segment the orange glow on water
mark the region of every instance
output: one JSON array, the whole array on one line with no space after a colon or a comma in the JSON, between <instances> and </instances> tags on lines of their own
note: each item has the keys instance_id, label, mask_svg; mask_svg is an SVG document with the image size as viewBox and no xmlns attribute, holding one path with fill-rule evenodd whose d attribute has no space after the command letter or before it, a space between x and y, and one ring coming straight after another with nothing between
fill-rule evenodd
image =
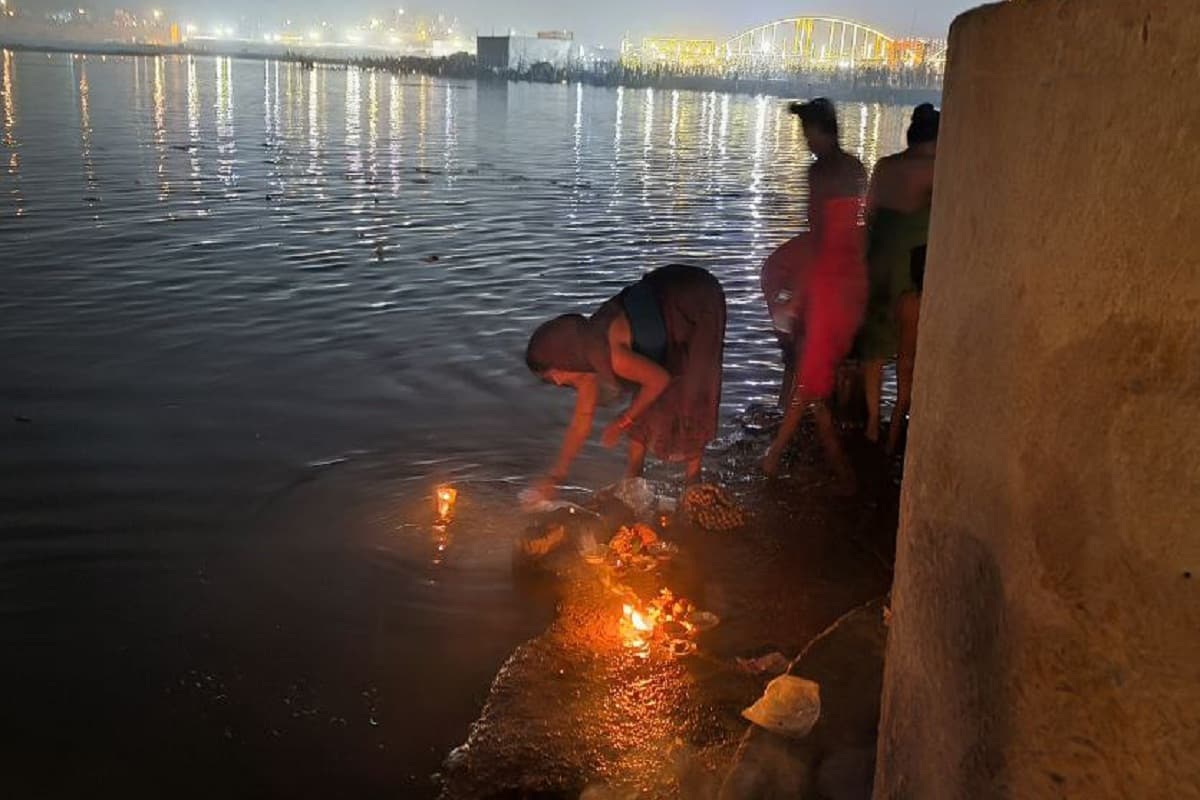
<instances>
[{"instance_id":1,"label":"orange glow on water","mask_svg":"<svg viewBox=\"0 0 1200 800\"><path fill-rule=\"evenodd\" d=\"M436 511L438 521L446 522L452 519L454 508L457 498L457 490L449 486L440 486L435 490Z\"/></svg>"}]
</instances>

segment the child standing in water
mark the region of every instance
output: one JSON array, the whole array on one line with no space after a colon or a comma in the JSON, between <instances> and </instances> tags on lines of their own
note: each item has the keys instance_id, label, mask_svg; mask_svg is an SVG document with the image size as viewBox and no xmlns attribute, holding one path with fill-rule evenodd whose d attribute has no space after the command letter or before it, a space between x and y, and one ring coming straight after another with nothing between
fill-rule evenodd
<instances>
[{"instance_id":1,"label":"child standing in water","mask_svg":"<svg viewBox=\"0 0 1200 800\"><path fill-rule=\"evenodd\" d=\"M837 367L850 350L863 316L867 295L867 281L861 220L867 181L866 171L859 159L841 149L835 109L830 100L821 98L793 106L792 111L800 117L806 142L816 159L807 172L810 192L808 245L796 249L803 261L791 270L792 292L787 297L787 308L772 311L777 318L790 317L791 335L781 337L785 347L791 347L796 374L784 391L788 396L784 420L762 464L767 476L777 476L783 456L807 410L812 409L824 451L837 475L843 493L855 492L855 476L841 446L827 401L833 391Z\"/></svg>"}]
</instances>

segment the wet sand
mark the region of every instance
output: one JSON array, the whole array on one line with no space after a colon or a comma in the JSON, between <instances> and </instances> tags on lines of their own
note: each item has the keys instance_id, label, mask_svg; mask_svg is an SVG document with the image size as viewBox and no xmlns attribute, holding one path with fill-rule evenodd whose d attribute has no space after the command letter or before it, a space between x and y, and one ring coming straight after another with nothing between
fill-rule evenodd
<instances>
[{"instance_id":1,"label":"wet sand","mask_svg":"<svg viewBox=\"0 0 1200 800\"><path fill-rule=\"evenodd\" d=\"M518 649L497 676L486 705L467 742L447 759L442 798L576 797L585 791L596 797L715 798L748 727L739 712L759 697L766 679L741 673L734 659L779 651L791 657L845 613L883 597L889 589L898 495L884 458L865 446L852 449L865 489L853 499L836 498L809 430L794 452L790 476L772 484L753 476L753 463L766 444L761 434L749 436L726 449L719 459L724 480L754 517L743 530L721 534L673 527L667 533L684 551L659 577L633 581L644 597L658 580L722 618L720 626L700 635L698 654L678 661L658 654L644 660L623 646L617 631L621 602L598 578L597 569L578 560L559 575L560 603L556 619L544 633Z\"/></svg>"}]
</instances>

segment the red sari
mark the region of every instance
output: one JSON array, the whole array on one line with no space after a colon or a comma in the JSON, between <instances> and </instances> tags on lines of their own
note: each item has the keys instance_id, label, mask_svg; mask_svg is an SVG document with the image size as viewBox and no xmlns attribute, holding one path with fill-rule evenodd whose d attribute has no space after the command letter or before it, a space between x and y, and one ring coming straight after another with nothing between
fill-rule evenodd
<instances>
[{"instance_id":1,"label":"red sari","mask_svg":"<svg viewBox=\"0 0 1200 800\"><path fill-rule=\"evenodd\" d=\"M797 384L807 397L826 399L833 393L837 366L850 351L864 314L868 289L861 218L862 200L858 197L839 197L825 201L822 210L821 240L814 243L806 233L787 242L768 258L763 270L762 285L784 352L785 362L798 364Z\"/></svg>"}]
</instances>

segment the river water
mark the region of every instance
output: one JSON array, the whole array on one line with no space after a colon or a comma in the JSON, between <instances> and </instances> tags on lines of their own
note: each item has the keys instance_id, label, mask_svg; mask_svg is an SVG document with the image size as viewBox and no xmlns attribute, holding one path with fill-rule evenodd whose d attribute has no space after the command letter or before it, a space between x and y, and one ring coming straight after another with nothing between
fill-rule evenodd
<instances>
[{"instance_id":1,"label":"river water","mask_svg":"<svg viewBox=\"0 0 1200 800\"><path fill-rule=\"evenodd\" d=\"M775 345L757 288L758 266L803 221L806 153L798 126L777 99L562 85L494 85L226 58L111 58L4 52L0 75L0 443L0 769L18 793L63 796L104 788L135 796L425 796L429 775L478 714L492 676L514 645L545 625L548 605L512 586L509 543L522 526L515 493L550 461L572 399L532 379L520 356L531 328L553 314L591 309L649 268L679 261L703 265L723 280L730 304L723 414L772 396L779 378ZM900 147L906 109L850 103L842 108L845 145L868 163ZM575 473L578 484L595 487L620 475L620 457L591 445ZM431 489L444 480L461 488L459 516L446 534L432 527Z\"/></svg>"}]
</instances>

